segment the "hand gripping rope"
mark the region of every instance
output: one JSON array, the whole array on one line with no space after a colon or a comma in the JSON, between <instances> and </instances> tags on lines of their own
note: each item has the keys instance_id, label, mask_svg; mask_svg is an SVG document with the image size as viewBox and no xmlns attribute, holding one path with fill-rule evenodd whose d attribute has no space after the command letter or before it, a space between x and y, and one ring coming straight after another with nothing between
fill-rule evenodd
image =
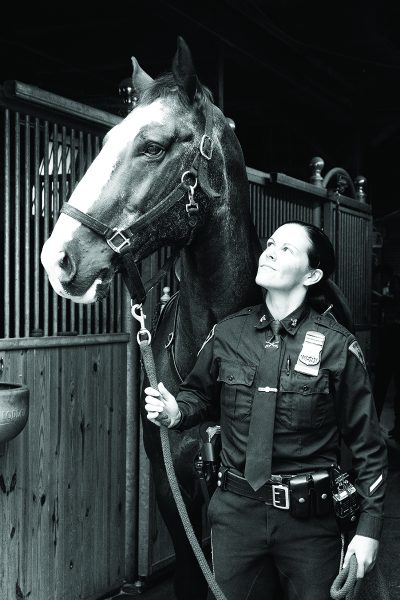
<instances>
[{"instance_id":1,"label":"hand gripping rope","mask_svg":"<svg viewBox=\"0 0 400 600\"><path fill-rule=\"evenodd\" d=\"M168 427L161 422L160 425L160 436L164 462L167 476L171 489L182 523L190 544L205 578L216 600L227 600L225 596L215 580L196 536L193 530L178 484L173 465L168 432ZM143 312L142 304L134 304L131 309L132 316L139 322L140 328L137 334L137 340L141 353L146 373L151 387L158 390L158 384L153 354L151 346L151 335L145 326L145 316ZM167 423L169 420L167 416L163 421Z\"/></svg>"}]
</instances>

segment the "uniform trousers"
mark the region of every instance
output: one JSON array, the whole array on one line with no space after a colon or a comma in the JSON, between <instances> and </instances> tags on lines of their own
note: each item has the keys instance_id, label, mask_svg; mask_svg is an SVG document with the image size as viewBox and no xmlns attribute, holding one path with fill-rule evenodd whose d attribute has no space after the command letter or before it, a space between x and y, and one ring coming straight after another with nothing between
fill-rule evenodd
<instances>
[{"instance_id":1,"label":"uniform trousers","mask_svg":"<svg viewBox=\"0 0 400 600\"><path fill-rule=\"evenodd\" d=\"M209 506L209 517L211 529L213 568L216 580L228 600L283 600L282 589L286 600L329 600L331 584L339 572L341 551L341 537L334 515L304 519L295 518L287 511L218 488L211 499Z\"/></svg>"}]
</instances>

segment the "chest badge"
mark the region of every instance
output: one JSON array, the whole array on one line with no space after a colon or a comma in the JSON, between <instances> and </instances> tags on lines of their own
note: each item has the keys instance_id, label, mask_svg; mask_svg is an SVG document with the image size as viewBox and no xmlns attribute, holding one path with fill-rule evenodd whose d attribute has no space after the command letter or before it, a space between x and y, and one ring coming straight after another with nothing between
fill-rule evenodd
<instances>
[{"instance_id":1,"label":"chest badge","mask_svg":"<svg viewBox=\"0 0 400 600\"><path fill-rule=\"evenodd\" d=\"M322 333L314 331L308 331L306 334L301 351L298 357L297 362L294 368L297 372L315 376L318 375L321 362L321 354L325 341L325 337Z\"/></svg>"}]
</instances>

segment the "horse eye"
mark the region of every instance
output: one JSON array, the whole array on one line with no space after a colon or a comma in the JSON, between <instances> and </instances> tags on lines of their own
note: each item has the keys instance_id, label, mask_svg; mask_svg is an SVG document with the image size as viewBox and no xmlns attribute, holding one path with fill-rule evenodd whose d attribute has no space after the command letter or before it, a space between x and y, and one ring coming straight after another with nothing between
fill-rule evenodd
<instances>
[{"instance_id":1,"label":"horse eye","mask_svg":"<svg viewBox=\"0 0 400 600\"><path fill-rule=\"evenodd\" d=\"M157 144L153 143L151 143L146 146L144 153L149 156L153 157L161 155L161 154L164 150L162 147Z\"/></svg>"}]
</instances>

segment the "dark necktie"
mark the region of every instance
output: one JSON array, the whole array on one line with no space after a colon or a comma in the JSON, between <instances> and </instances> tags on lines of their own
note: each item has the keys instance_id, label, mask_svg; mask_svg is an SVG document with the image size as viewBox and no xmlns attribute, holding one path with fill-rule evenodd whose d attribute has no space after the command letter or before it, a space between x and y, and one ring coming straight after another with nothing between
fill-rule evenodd
<instances>
[{"instance_id":1,"label":"dark necktie","mask_svg":"<svg viewBox=\"0 0 400 600\"><path fill-rule=\"evenodd\" d=\"M281 329L281 322L275 319L271 324L273 338L267 341L265 347L265 368L259 369L263 373L261 382L259 373L257 380L257 387L253 401L246 454L245 477L256 492L271 476L271 467L276 400L276 396L279 378L280 348L280 340L279 333Z\"/></svg>"}]
</instances>

